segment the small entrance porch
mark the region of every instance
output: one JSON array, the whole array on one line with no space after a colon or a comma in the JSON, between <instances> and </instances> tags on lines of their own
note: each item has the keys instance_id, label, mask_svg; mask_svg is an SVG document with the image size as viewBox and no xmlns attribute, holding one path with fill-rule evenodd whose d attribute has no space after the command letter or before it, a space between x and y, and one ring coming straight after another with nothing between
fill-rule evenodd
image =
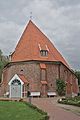
<instances>
[{"instance_id":1,"label":"small entrance porch","mask_svg":"<svg viewBox=\"0 0 80 120\"><path fill-rule=\"evenodd\" d=\"M27 97L28 86L29 84L24 75L20 74L19 75L15 74L11 80L10 80L8 84L9 86L9 98L22 98Z\"/></svg>"}]
</instances>

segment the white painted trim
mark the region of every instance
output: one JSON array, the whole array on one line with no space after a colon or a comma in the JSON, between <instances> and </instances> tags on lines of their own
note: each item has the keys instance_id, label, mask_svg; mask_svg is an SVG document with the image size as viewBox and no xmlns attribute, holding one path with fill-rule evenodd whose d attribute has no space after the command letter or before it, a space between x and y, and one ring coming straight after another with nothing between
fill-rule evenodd
<instances>
[{"instance_id":1,"label":"white painted trim","mask_svg":"<svg viewBox=\"0 0 80 120\"><path fill-rule=\"evenodd\" d=\"M47 45L45 45L48 52L49 52L49 49Z\"/></svg>"},{"instance_id":2,"label":"white painted trim","mask_svg":"<svg viewBox=\"0 0 80 120\"><path fill-rule=\"evenodd\" d=\"M22 86L24 83L19 77L16 73L10 81L9 81L8 85L11 85L12 81L16 79L18 79L21 83Z\"/></svg>"},{"instance_id":3,"label":"white painted trim","mask_svg":"<svg viewBox=\"0 0 80 120\"><path fill-rule=\"evenodd\" d=\"M22 91L23 85L21 83L21 99L22 97Z\"/></svg>"},{"instance_id":4,"label":"white painted trim","mask_svg":"<svg viewBox=\"0 0 80 120\"><path fill-rule=\"evenodd\" d=\"M9 91L10 93L9 98L11 98L11 84L9 87Z\"/></svg>"},{"instance_id":5,"label":"white painted trim","mask_svg":"<svg viewBox=\"0 0 80 120\"><path fill-rule=\"evenodd\" d=\"M25 95L25 86L24 84L23 94L23 98L27 97Z\"/></svg>"},{"instance_id":6,"label":"white painted trim","mask_svg":"<svg viewBox=\"0 0 80 120\"><path fill-rule=\"evenodd\" d=\"M41 52L41 47L39 43L38 45Z\"/></svg>"},{"instance_id":7,"label":"white painted trim","mask_svg":"<svg viewBox=\"0 0 80 120\"><path fill-rule=\"evenodd\" d=\"M11 99L11 84L13 80L18 79L21 83L21 97L22 99L22 94L23 86L24 82L21 80L17 74L15 74L11 80L10 80L8 84L9 85L9 89L10 95L9 96Z\"/></svg>"}]
</instances>

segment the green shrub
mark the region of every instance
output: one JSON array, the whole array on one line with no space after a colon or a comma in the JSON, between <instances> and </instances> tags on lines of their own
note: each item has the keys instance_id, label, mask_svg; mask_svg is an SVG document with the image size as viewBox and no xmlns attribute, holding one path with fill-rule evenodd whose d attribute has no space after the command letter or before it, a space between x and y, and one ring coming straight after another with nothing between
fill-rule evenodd
<instances>
[{"instance_id":1,"label":"green shrub","mask_svg":"<svg viewBox=\"0 0 80 120\"><path fill-rule=\"evenodd\" d=\"M57 91L60 96L61 96L65 95L66 89L65 81L60 79L57 79L56 81Z\"/></svg>"},{"instance_id":2,"label":"green shrub","mask_svg":"<svg viewBox=\"0 0 80 120\"><path fill-rule=\"evenodd\" d=\"M66 99L63 98L58 100L58 103L65 104L72 105L80 107L80 97L76 97L72 98L64 98Z\"/></svg>"}]
</instances>

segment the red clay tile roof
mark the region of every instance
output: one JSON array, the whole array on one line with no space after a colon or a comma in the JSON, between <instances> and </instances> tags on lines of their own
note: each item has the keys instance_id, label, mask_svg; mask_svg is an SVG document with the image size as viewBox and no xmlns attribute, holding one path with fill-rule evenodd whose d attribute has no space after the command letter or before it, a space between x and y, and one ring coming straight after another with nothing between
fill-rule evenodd
<instances>
[{"instance_id":1,"label":"red clay tile roof","mask_svg":"<svg viewBox=\"0 0 80 120\"><path fill-rule=\"evenodd\" d=\"M30 20L20 39L15 49L15 50L12 55L12 62L22 61L33 60L49 61L60 61L68 67L69 67L69 66L65 60L59 52L54 46L51 42L39 29L34 23ZM40 55L40 50L42 50L43 49L48 50L48 56L43 57L43 56Z\"/></svg>"},{"instance_id":2,"label":"red clay tile roof","mask_svg":"<svg viewBox=\"0 0 80 120\"><path fill-rule=\"evenodd\" d=\"M42 84L47 84L47 81L43 81L45 80L41 81Z\"/></svg>"},{"instance_id":3,"label":"red clay tile roof","mask_svg":"<svg viewBox=\"0 0 80 120\"><path fill-rule=\"evenodd\" d=\"M29 82L28 81L23 74L18 74L19 77L24 83L28 84Z\"/></svg>"},{"instance_id":4,"label":"red clay tile roof","mask_svg":"<svg viewBox=\"0 0 80 120\"><path fill-rule=\"evenodd\" d=\"M44 63L40 63L40 68L42 69L46 69L46 65Z\"/></svg>"}]
</instances>

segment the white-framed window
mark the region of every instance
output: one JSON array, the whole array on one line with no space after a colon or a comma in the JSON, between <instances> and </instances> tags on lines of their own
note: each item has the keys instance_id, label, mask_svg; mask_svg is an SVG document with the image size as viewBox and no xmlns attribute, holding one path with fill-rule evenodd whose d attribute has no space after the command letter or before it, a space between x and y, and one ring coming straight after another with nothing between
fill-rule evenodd
<instances>
[{"instance_id":1,"label":"white-framed window","mask_svg":"<svg viewBox=\"0 0 80 120\"><path fill-rule=\"evenodd\" d=\"M48 51L46 50L41 50L40 52L41 56L48 56Z\"/></svg>"}]
</instances>

